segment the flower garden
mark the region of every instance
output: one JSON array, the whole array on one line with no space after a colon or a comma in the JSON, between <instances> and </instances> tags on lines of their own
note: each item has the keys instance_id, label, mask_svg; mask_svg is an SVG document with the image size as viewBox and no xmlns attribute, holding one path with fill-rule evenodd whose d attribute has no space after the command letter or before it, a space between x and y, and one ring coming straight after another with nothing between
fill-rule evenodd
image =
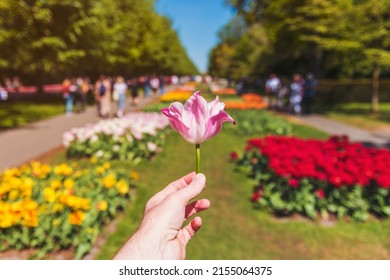
<instances>
[{"instance_id":1,"label":"flower garden","mask_svg":"<svg viewBox=\"0 0 390 280\"><path fill-rule=\"evenodd\" d=\"M203 195L211 200L212 208L203 215L204 225L194 241L188 244L188 259L385 259L389 257L390 174L388 165L390 154L388 150L367 148L358 143L352 143L345 137L332 137L314 129L292 123L284 118L253 106L228 106L229 103L265 104L260 95L246 94L239 97L233 94L224 94L218 94L232 118L237 122L237 127L225 122L221 134L202 145L202 172L207 176L207 187ZM194 148L169 127L168 119L159 112L173 101L185 102L193 92L186 89L197 85L190 84L181 89L166 93L155 103L149 105L141 112L128 114L120 119L103 120L95 124L74 128L63 134L64 151L46 163L35 161L20 167L6 170L0 176L0 255L11 250L34 249L36 258L47 258L47 253L70 249L74 251L73 258L83 258L92 251L99 237L104 238L104 243L93 257L99 259L109 259L138 227L146 201L168 183L195 169ZM119 214L123 213L113 232L107 235L103 232ZM209 102L215 98L215 92L202 94ZM322 221L334 221L331 227L321 226Z\"/></svg>"},{"instance_id":2,"label":"flower garden","mask_svg":"<svg viewBox=\"0 0 390 280\"><path fill-rule=\"evenodd\" d=\"M258 185L252 198L253 202L264 208L269 208L274 212L280 215L289 215L293 213L299 213L314 219L319 213L324 218L328 218L331 213L339 218L349 216L358 221L368 220L370 214L383 218L390 217L390 170L388 164L390 160L390 152L385 149L366 148L361 143L350 143L347 137L332 137L325 141L309 139L304 140L293 137L270 136L263 138L255 138L248 140L244 153L239 163L250 170L250 174L256 181ZM234 153L232 159L236 159Z\"/></svg>"}]
</instances>

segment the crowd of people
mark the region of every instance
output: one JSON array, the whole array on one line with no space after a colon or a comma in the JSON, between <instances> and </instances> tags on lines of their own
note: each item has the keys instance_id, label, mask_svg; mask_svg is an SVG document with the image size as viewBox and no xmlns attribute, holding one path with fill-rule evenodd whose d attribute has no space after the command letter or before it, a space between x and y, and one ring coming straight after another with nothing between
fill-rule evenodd
<instances>
[{"instance_id":1,"label":"crowd of people","mask_svg":"<svg viewBox=\"0 0 390 280\"><path fill-rule=\"evenodd\" d=\"M267 95L270 108L282 111L287 111L292 114L310 114L312 110L312 106L313 100L317 86L317 81L312 73L307 73L305 80L300 74L294 74L291 82L289 86L280 79L276 74L272 73L265 83L265 91Z\"/></svg>"},{"instance_id":2,"label":"crowd of people","mask_svg":"<svg viewBox=\"0 0 390 280\"><path fill-rule=\"evenodd\" d=\"M12 79L8 78L5 78L3 84L0 80L0 100L7 100L8 98L8 94L11 93L18 93L21 86L21 84L20 80L18 76L14 76Z\"/></svg>"},{"instance_id":3,"label":"crowd of people","mask_svg":"<svg viewBox=\"0 0 390 280\"><path fill-rule=\"evenodd\" d=\"M94 84L88 78L78 77L79 78L65 79L63 82L63 96L66 102L66 115L71 116L73 111L81 112L85 111L88 99L88 92L93 96L96 106L98 115L103 118L108 118L112 116L121 117L125 113L128 95L131 99L131 105L136 106L139 102L142 91L142 97L147 97L151 95L156 96L165 93L165 87L168 85L178 85L186 81L186 77L179 77L175 75L169 76L156 75L135 77L126 79L122 76L113 77L101 75ZM112 103L116 103L116 112L112 112Z\"/></svg>"}]
</instances>

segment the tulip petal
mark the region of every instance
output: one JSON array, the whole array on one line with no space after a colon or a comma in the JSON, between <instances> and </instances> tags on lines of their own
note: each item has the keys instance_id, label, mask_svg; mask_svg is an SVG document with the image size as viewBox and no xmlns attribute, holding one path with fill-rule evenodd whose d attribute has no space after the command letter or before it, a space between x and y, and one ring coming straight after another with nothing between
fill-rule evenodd
<instances>
[{"instance_id":1,"label":"tulip petal","mask_svg":"<svg viewBox=\"0 0 390 280\"><path fill-rule=\"evenodd\" d=\"M205 135L205 140L212 138L220 132L222 128L222 123L225 122L231 122L235 125L235 122L225 111L221 110L218 114L213 116L208 120L207 127Z\"/></svg>"},{"instance_id":2,"label":"tulip petal","mask_svg":"<svg viewBox=\"0 0 390 280\"><path fill-rule=\"evenodd\" d=\"M161 112L169 118L169 121L173 129L174 129L184 138L188 141L189 141L190 137L189 132L190 128L185 124L182 122L181 115L176 111L177 107L173 106L172 105L172 109L170 105L170 108L163 108Z\"/></svg>"}]
</instances>

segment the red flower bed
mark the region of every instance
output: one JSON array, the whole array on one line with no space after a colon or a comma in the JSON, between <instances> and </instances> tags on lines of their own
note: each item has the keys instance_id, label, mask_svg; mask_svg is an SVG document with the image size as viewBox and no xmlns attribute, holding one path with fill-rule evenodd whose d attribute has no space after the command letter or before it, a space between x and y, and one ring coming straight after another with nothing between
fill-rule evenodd
<instances>
[{"instance_id":1,"label":"red flower bed","mask_svg":"<svg viewBox=\"0 0 390 280\"><path fill-rule=\"evenodd\" d=\"M347 137L333 137L326 141L314 140L306 140L290 137L269 136L263 139L252 139L248 141L248 148L257 147L262 155L266 156L269 161L269 166L279 176L289 177L293 180L304 178L311 178L327 181L336 187L347 185L349 186L358 185L363 187L368 186L374 181L381 187L386 188L390 188L390 152L385 149L377 149L364 147L361 143L350 143Z\"/></svg>"},{"instance_id":2,"label":"red flower bed","mask_svg":"<svg viewBox=\"0 0 390 280\"><path fill-rule=\"evenodd\" d=\"M370 213L380 217L390 217L390 151L385 149L368 148L359 143L350 143L347 137L333 137L325 141L311 139L307 140L283 136L269 136L264 138L250 139L247 143L244 154L238 159L238 163L245 168L256 181L257 187L251 200L264 208L273 210L276 214L287 215L299 213L314 219L319 215L326 218L330 213L340 217L349 216L358 221L368 220ZM236 156L231 153L231 160L235 160Z\"/></svg>"}]
</instances>

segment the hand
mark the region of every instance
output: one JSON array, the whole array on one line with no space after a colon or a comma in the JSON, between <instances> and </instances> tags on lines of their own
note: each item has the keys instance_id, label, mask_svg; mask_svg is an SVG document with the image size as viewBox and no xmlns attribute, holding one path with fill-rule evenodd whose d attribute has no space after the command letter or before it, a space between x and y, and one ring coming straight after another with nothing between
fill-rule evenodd
<instances>
[{"instance_id":1,"label":"hand","mask_svg":"<svg viewBox=\"0 0 390 280\"><path fill-rule=\"evenodd\" d=\"M205 187L206 179L203 174L196 174L193 172L171 183L164 189L152 197L147 203L145 209L144 217L138 230L127 242L113 259L184 259L186 254L186 246L189 241L201 227L202 221L200 217L196 217L187 225L183 227L183 222L193 215L210 207L210 202L206 199L201 199L188 204L189 201L201 193Z\"/></svg>"}]
</instances>

